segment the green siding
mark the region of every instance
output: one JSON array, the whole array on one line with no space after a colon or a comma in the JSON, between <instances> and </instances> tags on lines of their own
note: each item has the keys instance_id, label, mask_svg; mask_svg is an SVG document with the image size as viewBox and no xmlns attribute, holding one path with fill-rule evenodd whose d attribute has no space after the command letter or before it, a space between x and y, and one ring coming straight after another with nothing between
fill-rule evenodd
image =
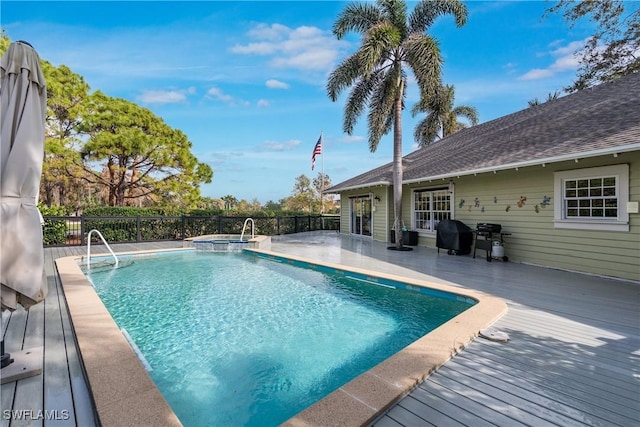
<instances>
[{"instance_id":1,"label":"green siding","mask_svg":"<svg viewBox=\"0 0 640 427\"><path fill-rule=\"evenodd\" d=\"M387 241L388 231L389 226L387 221L389 209L393 210L392 203L388 201L386 187L373 187L345 192L341 193L341 197L340 232L344 234L349 234L350 220L350 197L371 195L373 199L372 206L372 229L373 239L379 241ZM376 196L380 198L380 202L375 200Z\"/></svg>"},{"instance_id":2,"label":"green siding","mask_svg":"<svg viewBox=\"0 0 640 427\"><path fill-rule=\"evenodd\" d=\"M640 201L640 153L621 154L617 159L612 156L553 164L546 167L538 166L523 168L518 171L513 170L455 179L454 217L475 229L476 224L484 222L501 224L504 231L513 234L505 237L505 254L512 260L553 267L640 281L640 217L636 214L629 214L630 232L580 230L564 229L554 227L554 171L577 169L625 163L630 164L630 187L629 201ZM542 202L545 196L551 198L549 206L543 207ZM522 197L527 197L523 205L517 205ZM459 207L461 200L465 200L464 207ZM475 207L476 197L481 207Z\"/></svg>"},{"instance_id":3,"label":"green siding","mask_svg":"<svg viewBox=\"0 0 640 427\"><path fill-rule=\"evenodd\" d=\"M536 166L451 179L454 184L452 205L454 210L453 217L474 228L479 223L497 223L502 225L503 231L513 234L505 237L505 255L515 261L640 281L640 214L629 214L629 232L561 229L554 227L554 172L559 171L629 163L629 201L640 201L640 152L621 153L618 157L608 156L550 164L545 167ZM348 195L365 194L369 191L381 198L374 213L374 240L389 241L389 231L394 221L392 187L376 187L369 190L355 191L342 194L342 215L341 230L348 233ZM406 185L403 190L403 219L406 226L411 227L411 190L415 188L434 188L448 185L448 179L441 182L425 182ZM425 234L420 235L419 245L435 247L435 234ZM543 207L542 203L545 196L550 198L549 204ZM526 197L526 201L519 206L522 197ZM465 205L460 207L462 199Z\"/></svg>"}]
</instances>

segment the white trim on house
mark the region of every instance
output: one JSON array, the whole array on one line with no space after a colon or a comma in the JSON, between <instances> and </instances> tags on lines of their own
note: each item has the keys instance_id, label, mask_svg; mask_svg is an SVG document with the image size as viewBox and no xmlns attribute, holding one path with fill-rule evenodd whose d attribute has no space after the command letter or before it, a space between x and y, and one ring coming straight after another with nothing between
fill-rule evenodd
<instances>
[{"instance_id":1,"label":"white trim on house","mask_svg":"<svg viewBox=\"0 0 640 427\"><path fill-rule=\"evenodd\" d=\"M488 173L534 166L540 166L544 167L549 164L571 160L577 160L606 155L611 155L615 157L622 153L640 150L640 143L632 144L582 152L525 161L509 163L496 166L453 172L439 175L428 176L407 180L403 180L403 185L422 183L426 185L438 185L437 180L445 181L449 179L458 177ZM323 193L330 194L339 194L347 191L360 190L371 187L385 186L386 187L392 186L392 182L388 181L379 181L362 184L359 184L346 187L342 187L334 191Z\"/></svg>"},{"instance_id":2,"label":"white trim on house","mask_svg":"<svg viewBox=\"0 0 640 427\"><path fill-rule=\"evenodd\" d=\"M361 190L365 188L374 187L385 186L387 187L392 185L392 182L386 181L380 181L376 182L360 185L356 185L348 187L343 187L338 190L332 191L325 191L322 193L329 194L341 194L339 193L355 190Z\"/></svg>"},{"instance_id":3,"label":"white trim on house","mask_svg":"<svg viewBox=\"0 0 640 427\"><path fill-rule=\"evenodd\" d=\"M554 172L554 195L556 202L554 205L554 228L576 229L629 232L629 215L627 209L627 203L629 200L629 164L620 164L618 165L568 170ZM565 218L564 210L565 198L563 192L563 181L569 179L589 178L596 176L616 176L616 195L618 203L618 216L616 220L602 219L577 219Z\"/></svg>"},{"instance_id":4,"label":"white trim on house","mask_svg":"<svg viewBox=\"0 0 640 427\"><path fill-rule=\"evenodd\" d=\"M410 222L412 230L418 231L420 235L428 236L432 237L436 235L436 231L435 227L430 230L419 228L417 228L415 214L416 214L415 193L418 192L427 191L433 193L441 191L447 192L449 197L449 219L453 219L455 214L454 209L454 202L455 198L453 182L442 184L438 184L411 188L410 203ZM430 210L432 215L435 211ZM431 197L431 203L433 203L433 199Z\"/></svg>"},{"instance_id":5,"label":"white trim on house","mask_svg":"<svg viewBox=\"0 0 640 427\"><path fill-rule=\"evenodd\" d=\"M367 239L373 239L374 233L374 195L372 192L356 194L348 196L349 216L349 234L352 236ZM354 199L361 200L369 200L369 230L370 234L363 234L359 232L355 232L353 229L353 205L352 203Z\"/></svg>"},{"instance_id":6,"label":"white trim on house","mask_svg":"<svg viewBox=\"0 0 640 427\"><path fill-rule=\"evenodd\" d=\"M589 151L545 158L527 161L517 162L495 166L462 171L433 176L419 178L403 181L403 184L409 184L434 181L439 179L444 180L456 177L487 173L520 168L520 167L537 166L542 165L543 167L548 164L570 160L578 160L592 157L596 157L606 155L612 155L616 158L618 154L640 150L640 143L636 143L627 145Z\"/></svg>"}]
</instances>

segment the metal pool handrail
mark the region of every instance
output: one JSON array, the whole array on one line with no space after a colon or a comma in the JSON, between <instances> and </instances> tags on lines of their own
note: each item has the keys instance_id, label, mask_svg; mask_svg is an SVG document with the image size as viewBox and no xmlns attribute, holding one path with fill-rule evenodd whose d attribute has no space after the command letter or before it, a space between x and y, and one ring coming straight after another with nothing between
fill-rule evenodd
<instances>
[{"instance_id":1,"label":"metal pool handrail","mask_svg":"<svg viewBox=\"0 0 640 427\"><path fill-rule=\"evenodd\" d=\"M244 222L243 227L240 238L241 242L242 241L245 231L247 224L250 220L251 224L251 238L253 239L255 236L255 224L253 219L251 218L247 218Z\"/></svg>"},{"instance_id":2,"label":"metal pool handrail","mask_svg":"<svg viewBox=\"0 0 640 427\"><path fill-rule=\"evenodd\" d=\"M115 266L118 266L119 261L117 257L101 233L97 229L93 229L88 233L87 244L87 263L90 267L91 255L91 235L95 232L100 238L110 253L113 257L115 261Z\"/></svg>"}]
</instances>

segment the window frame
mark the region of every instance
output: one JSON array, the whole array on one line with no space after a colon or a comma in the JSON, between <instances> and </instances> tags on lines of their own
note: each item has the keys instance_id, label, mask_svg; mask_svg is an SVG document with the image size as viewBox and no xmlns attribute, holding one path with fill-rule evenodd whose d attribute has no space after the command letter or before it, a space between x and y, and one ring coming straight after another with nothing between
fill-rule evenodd
<instances>
[{"instance_id":1,"label":"window frame","mask_svg":"<svg viewBox=\"0 0 640 427\"><path fill-rule=\"evenodd\" d=\"M554 194L555 198L554 209L554 228L612 231L629 231L629 218L627 208L627 203L629 199L629 164L623 164L607 166L554 172ZM567 217L565 205L567 201L565 187L565 181L588 180L615 177L616 181L617 217L612 219L593 217ZM582 200L590 199L592 197L588 196ZM580 201L580 198L574 199Z\"/></svg>"},{"instance_id":2,"label":"window frame","mask_svg":"<svg viewBox=\"0 0 640 427\"><path fill-rule=\"evenodd\" d=\"M450 186L437 186L439 187L423 188L413 188L411 194L411 226L413 230L423 234L431 235L435 235L437 231L437 224L433 224L433 212L448 212L441 210L434 210L434 193L443 192L448 196L448 201L449 207L448 211L449 215L449 219L453 219L454 215L453 202L453 192ZM431 217L432 229L419 228L417 225L416 212L429 212ZM429 199L429 210L420 210L416 209L416 193L423 193L425 192L431 193Z\"/></svg>"}]
</instances>

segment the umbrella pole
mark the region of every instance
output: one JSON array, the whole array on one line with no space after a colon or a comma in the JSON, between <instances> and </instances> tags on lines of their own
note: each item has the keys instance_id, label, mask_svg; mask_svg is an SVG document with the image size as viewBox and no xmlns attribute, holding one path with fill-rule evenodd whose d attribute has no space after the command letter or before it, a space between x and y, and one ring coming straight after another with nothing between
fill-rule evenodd
<instances>
[{"instance_id":1,"label":"umbrella pole","mask_svg":"<svg viewBox=\"0 0 640 427\"><path fill-rule=\"evenodd\" d=\"M9 353L5 353L4 344L4 340L2 339L0 343L1 364L1 368L4 368L14 362Z\"/></svg>"},{"instance_id":2,"label":"umbrella pole","mask_svg":"<svg viewBox=\"0 0 640 427\"><path fill-rule=\"evenodd\" d=\"M10 354L5 352L4 339L0 341L1 366L0 377L0 384L3 384L16 381L36 375L41 374L43 363L44 349L42 346L20 351L14 351ZM2 332L4 336L4 319L3 324Z\"/></svg>"}]
</instances>

